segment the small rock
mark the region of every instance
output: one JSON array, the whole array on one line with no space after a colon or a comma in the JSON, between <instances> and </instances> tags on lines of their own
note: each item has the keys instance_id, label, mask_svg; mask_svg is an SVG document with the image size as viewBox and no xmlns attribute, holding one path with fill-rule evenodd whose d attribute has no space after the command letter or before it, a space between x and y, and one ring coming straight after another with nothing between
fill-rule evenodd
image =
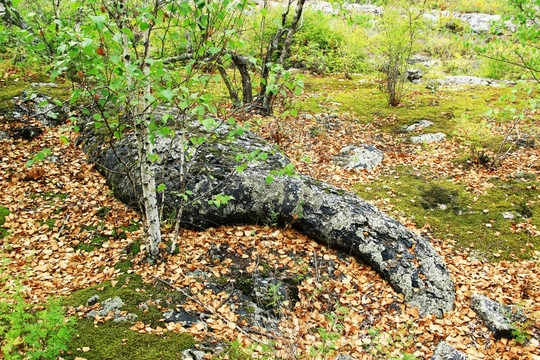
<instances>
[{"instance_id":1,"label":"small rock","mask_svg":"<svg viewBox=\"0 0 540 360\"><path fill-rule=\"evenodd\" d=\"M440 142L446 138L446 134L439 132L438 133L420 134L422 135L414 136L410 137L410 141L415 144L424 143Z\"/></svg>"},{"instance_id":2,"label":"small rock","mask_svg":"<svg viewBox=\"0 0 540 360\"><path fill-rule=\"evenodd\" d=\"M468 360L468 358L465 354L449 345L447 342L441 341L436 348L432 357L431 360Z\"/></svg>"},{"instance_id":3,"label":"small rock","mask_svg":"<svg viewBox=\"0 0 540 360\"><path fill-rule=\"evenodd\" d=\"M425 71L421 69L408 69L407 72L407 80L414 83L415 82L421 79L425 75Z\"/></svg>"},{"instance_id":4,"label":"small rock","mask_svg":"<svg viewBox=\"0 0 540 360\"><path fill-rule=\"evenodd\" d=\"M473 294L471 300L471 309L476 312L478 316L493 333L493 336L498 339L503 338L512 338L516 337L512 333L515 329L515 323L524 323L527 319L521 307L513 305L507 306L499 303L485 296Z\"/></svg>"},{"instance_id":5,"label":"small rock","mask_svg":"<svg viewBox=\"0 0 540 360\"><path fill-rule=\"evenodd\" d=\"M404 130L406 132L411 132L417 129L422 128L430 127L430 126L434 125L434 123L430 121L426 120L422 120L420 121L405 127Z\"/></svg>"},{"instance_id":6,"label":"small rock","mask_svg":"<svg viewBox=\"0 0 540 360\"><path fill-rule=\"evenodd\" d=\"M9 134L5 131L0 131L0 140L8 139L9 138Z\"/></svg>"},{"instance_id":7,"label":"small rock","mask_svg":"<svg viewBox=\"0 0 540 360\"><path fill-rule=\"evenodd\" d=\"M205 353L204 352L191 349L187 349L182 352L182 360L203 360L205 355Z\"/></svg>"},{"instance_id":8,"label":"small rock","mask_svg":"<svg viewBox=\"0 0 540 360\"><path fill-rule=\"evenodd\" d=\"M337 360L356 360L356 359L347 354L340 354L334 359Z\"/></svg>"},{"instance_id":9,"label":"small rock","mask_svg":"<svg viewBox=\"0 0 540 360\"><path fill-rule=\"evenodd\" d=\"M113 321L117 322L121 322L128 321L133 322L137 319L137 315L130 313L125 315L121 315L121 309L125 304L120 297L115 297L113 298L109 298L102 302L101 306L102 306L101 310L93 310L87 313L86 317L90 318L94 318L99 315L100 317L104 317L112 313L114 317ZM88 299L96 302L99 298L91 297L93 298Z\"/></svg>"},{"instance_id":10,"label":"small rock","mask_svg":"<svg viewBox=\"0 0 540 360\"><path fill-rule=\"evenodd\" d=\"M57 88L58 86L57 84L53 83L31 83L31 87L46 87Z\"/></svg>"},{"instance_id":11,"label":"small rock","mask_svg":"<svg viewBox=\"0 0 540 360\"><path fill-rule=\"evenodd\" d=\"M380 165L385 156L382 151L371 145L361 144L354 144L352 145L345 146L335 158L336 162L341 166L347 169L372 169Z\"/></svg>"},{"instance_id":12,"label":"small rock","mask_svg":"<svg viewBox=\"0 0 540 360\"><path fill-rule=\"evenodd\" d=\"M99 295L95 295L88 299L88 300L86 304L86 306L91 306L95 304L99 301L100 298Z\"/></svg>"},{"instance_id":13,"label":"small rock","mask_svg":"<svg viewBox=\"0 0 540 360\"><path fill-rule=\"evenodd\" d=\"M516 216L511 212L505 212L500 214L504 217L502 218L508 219L512 219Z\"/></svg>"},{"instance_id":14,"label":"small rock","mask_svg":"<svg viewBox=\"0 0 540 360\"><path fill-rule=\"evenodd\" d=\"M189 327L194 324L201 321L197 318L187 313L184 309L180 309L179 311L174 310L167 312L163 313L164 318L165 322L173 322L182 324L182 326L187 327Z\"/></svg>"}]
</instances>

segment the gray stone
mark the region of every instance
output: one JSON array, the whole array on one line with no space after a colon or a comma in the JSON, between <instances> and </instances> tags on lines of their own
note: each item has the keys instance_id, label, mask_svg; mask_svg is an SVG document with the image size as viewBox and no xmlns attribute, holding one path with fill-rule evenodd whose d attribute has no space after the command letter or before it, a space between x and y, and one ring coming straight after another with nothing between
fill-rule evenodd
<instances>
[{"instance_id":1,"label":"gray stone","mask_svg":"<svg viewBox=\"0 0 540 360\"><path fill-rule=\"evenodd\" d=\"M421 79L425 74L426 73L423 69L419 69L415 68L413 69L407 69L407 80L414 83Z\"/></svg>"},{"instance_id":2,"label":"gray stone","mask_svg":"<svg viewBox=\"0 0 540 360\"><path fill-rule=\"evenodd\" d=\"M372 145L360 144L355 144L351 145L348 145L342 148L339 155L335 156L335 161L341 166L347 169L372 169L380 165L384 157L383 152Z\"/></svg>"},{"instance_id":3,"label":"gray stone","mask_svg":"<svg viewBox=\"0 0 540 360\"><path fill-rule=\"evenodd\" d=\"M441 341L436 348L432 357L431 360L468 360L468 358L465 354L458 350L454 348L445 342Z\"/></svg>"},{"instance_id":4,"label":"gray stone","mask_svg":"<svg viewBox=\"0 0 540 360\"><path fill-rule=\"evenodd\" d=\"M354 358L347 354L340 354L334 359L337 360L356 360L356 358Z\"/></svg>"},{"instance_id":5,"label":"gray stone","mask_svg":"<svg viewBox=\"0 0 540 360\"><path fill-rule=\"evenodd\" d=\"M504 219L512 219L516 216L511 212L504 212L500 214L502 215Z\"/></svg>"},{"instance_id":6,"label":"gray stone","mask_svg":"<svg viewBox=\"0 0 540 360\"><path fill-rule=\"evenodd\" d=\"M86 304L87 306L91 306L95 304L99 301L100 297L99 295L95 295L91 297L90 297L87 302Z\"/></svg>"},{"instance_id":7,"label":"gray stone","mask_svg":"<svg viewBox=\"0 0 540 360\"><path fill-rule=\"evenodd\" d=\"M181 325L185 327L189 327L197 323L202 321L196 317L189 314L183 309L177 310L173 310L168 312L164 312L163 315L165 322L173 322L183 324Z\"/></svg>"},{"instance_id":8,"label":"gray stone","mask_svg":"<svg viewBox=\"0 0 540 360\"><path fill-rule=\"evenodd\" d=\"M501 82L493 79L478 77L474 76L459 75L455 76L448 76L444 79L440 79L434 80L442 85L464 85L485 86L490 86L497 87L501 86Z\"/></svg>"},{"instance_id":9,"label":"gray stone","mask_svg":"<svg viewBox=\"0 0 540 360\"><path fill-rule=\"evenodd\" d=\"M5 131L0 131L0 140L9 139L9 134Z\"/></svg>"},{"instance_id":10,"label":"gray stone","mask_svg":"<svg viewBox=\"0 0 540 360\"><path fill-rule=\"evenodd\" d=\"M58 86L58 84L52 83L31 83L31 87L46 87L57 88Z\"/></svg>"},{"instance_id":11,"label":"gray stone","mask_svg":"<svg viewBox=\"0 0 540 360\"><path fill-rule=\"evenodd\" d=\"M414 136L410 137L410 141L413 143L417 144L422 143L428 143L439 142L445 139L446 138L446 134L439 132L438 133L420 134L422 135Z\"/></svg>"},{"instance_id":12,"label":"gray stone","mask_svg":"<svg viewBox=\"0 0 540 360\"><path fill-rule=\"evenodd\" d=\"M420 120L420 121L405 127L404 130L406 132L412 132L417 129L425 128L433 125L435 124L431 121L427 120Z\"/></svg>"},{"instance_id":13,"label":"gray stone","mask_svg":"<svg viewBox=\"0 0 540 360\"><path fill-rule=\"evenodd\" d=\"M267 178L271 172L278 171L291 164L289 159L274 146L248 131L229 139L230 128L225 124L213 130L214 137L200 146L197 152L188 158L191 170L186 176L186 189L197 195L200 201L184 208L180 226L203 229L223 224L248 223L263 223L270 213L278 214L276 221L280 225L289 224L324 245L353 255L371 266L399 292L410 306L417 306L421 315L432 314L439 316L452 309L455 298L454 285L445 263L427 240L413 233L404 226L354 194L301 174L293 176L273 176L273 181L268 185ZM82 139L84 148L103 174L118 198L134 209L138 209L141 198L140 186L134 188L125 174L124 164L135 164L138 155L134 133L129 133L116 143L116 151L122 158L122 163L92 127L88 126L84 131ZM158 152L161 160L156 162L156 173L160 173L163 165L165 173L164 208L172 211L181 206L181 198L173 194L181 191L179 159ZM236 172L238 154L250 154L257 150L268 153L268 160L248 162L245 171ZM173 140L156 135L155 142L157 149L171 149L171 153L179 154L186 150L178 137ZM188 138L194 136L206 136L209 132L197 121L188 121ZM218 194L225 194L233 197L226 206L215 207L208 203ZM136 174L136 164L131 173Z\"/></svg>"},{"instance_id":14,"label":"gray stone","mask_svg":"<svg viewBox=\"0 0 540 360\"><path fill-rule=\"evenodd\" d=\"M124 322L126 321L133 322L137 319L137 315L129 313L124 315L120 314L122 313L121 309L125 304L120 297L116 297L107 299L101 303L101 310L93 310L87 313L86 317L90 318L94 318L97 316L103 317L107 316L112 313L113 317L113 321L118 322ZM93 297L88 300L98 301Z\"/></svg>"},{"instance_id":15,"label":"gray stone","mask_svg":"<svg viewBox=\"0 0 540 360\"><path fill-rule=\"evenodd\" d=\"M202 360L205 358L205 354L204 352L192 349L187 349L182 352L182 360Z\"/></svg>"},{"instance_id":16,"label":"gray stone","mask_svg":"<svg viewBox=\"0 0 540 360\"><path fill-rule=\"evenodd\" d=\"M516 337L512 333L515 329L515 323L524 323L527 319L521 307L513 305L508 306L497 302L485 296L481 295L473 294L471 298L471 308L491 331L496 339L505 338L512 338Z\"/></svg>"}]
</instances>

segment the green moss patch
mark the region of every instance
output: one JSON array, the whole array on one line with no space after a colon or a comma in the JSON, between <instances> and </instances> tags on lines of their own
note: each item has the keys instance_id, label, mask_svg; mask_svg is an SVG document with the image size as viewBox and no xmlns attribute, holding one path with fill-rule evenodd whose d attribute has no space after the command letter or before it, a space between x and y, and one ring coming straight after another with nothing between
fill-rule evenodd
<instances>
[{"instance_id":1,"label":"green moss patch","mask_svg":"<svg viewBox=\"0 0 540 360\"><path fill-rule=\"evenodd\" d=\"M68 346L69 354L63 358L70 359L81 357L89 359L179 359L183 350L193 347L195 343L192 336L188 334L166 333L162 336L154 334L143 334L129 330L131 323L116 323L112 321L107 321L95 327L92 319L78 319L75 326L76 334ZM143 283L141 277L135 274L123 274L118 277L114 285L109 281L76 291L61 303L65 306L72 306L77 307L86 304L89 298L95 295L99 296L99 302L111 298L120 297L126 305L120 310L137 315L137 320L153 327L161 326L162 312L154 302L159 299L162 304L167 301L172 304L177 304L184 301L183 296L167 288ZM139 305L144 303L148 304L146 309L140 309ZM81 350L86 347L91 348L87 353Z\"/></svg>"},{"instance_id":2,"label":"green moss patch","mask_svg":"<svg viewBox=\"0 0 540 360\"><path fill-rule=\"evenodd\" d=\"M186 333L176 333L168 332L161 336L154 334L143 334L129 330L130 325L124 324L116 324L112 322L106 322L95 327L93 321L84 319L78 321L75 327L76 331L73 339L68 346L69 354L62 356L66 359L72 359L80 357L90 360L120 360L124 359L128 360L181 359L183 350L195 347L195 342L192 336ZM81 351L86 348L90 348L87 352Z\"/></svg>"},{"instance_id":3,"label":"green moss patch","mask_svg":"<svg viewBox=\"0 0 540 360\"><path fill-rule=\"evenodd\" d=\"M3 239L8 233L8 229L3 227L1 227L2 226L5 224L5 217L10 214L10 212L8 208L0 206L0 234L0 239Z\"/></svg>"},{"instance_id":4,"label":"green moss patch","mask_svg":"<svg viewBox=\"0 0 540 360\"><path fill-rule=\"evenodd\" d=\"M522 252L530 243L535 250L540 250L540 239L528 233L524 228L525 223L530 222L532 226L540 227L540 186L538 181L503 180L491 180L494 186L481 195L477 195L469 191L464 184L456 184L450 179L429 180L415 174L412 170L406 167L398 167L396 175L400 178L382 177L377 181L368 185L358 184L355 187L359 195L369 201L388 197L395 208L414 221L419 228L429 225L435 236L441 239L454 239L459 247L473 247L479 256L492 259L528 258L530 251Z\"/></svg>"},{"instance_id":5,"label":"green moss patch","mask_svg":"<svg viewBox=\"0 0 540 360\"><path fill-rule=\"evenodd\" d=\"M6 113L10 112L14 105L12 100L14 97L18 96L25 90L29 87L29 84L23 81L17 82L12 80L8 80L3 86L0 86L0 113Z\"/></svg>"},{"instance_id":6,"label":"green moss patch","mask_svg":"<svg viewBox=\"0 0 540 360\"><path fill-rule=\"evenodd\" d=\"M161 311L154 306L149 306L147 311L143 311L138 308L140 304L158 299L170 301L170 303L177 304L184 301L184 297L178 293L162 286L155 286L143 283L141 277L135 274L122 274L116 280L114 287L110 281L95 285L88 288L79 290L74 293L63 301L63 305L76 307L81 305L85 305L89 298L95 295L100 296L100 302L109 298L119 297L126 303L124 310L137 315L139 321L156 326L160 325Z\"/></svg>"}]
</instances>

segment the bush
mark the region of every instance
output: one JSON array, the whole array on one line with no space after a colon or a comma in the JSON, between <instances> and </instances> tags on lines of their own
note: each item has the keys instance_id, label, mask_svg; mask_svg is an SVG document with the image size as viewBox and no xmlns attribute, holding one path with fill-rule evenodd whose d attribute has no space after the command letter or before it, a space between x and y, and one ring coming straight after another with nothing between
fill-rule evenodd
<instances>
[{"instance_id":1,"label":"bush","mask_svg":"<svg viewBox=\"0 0 540 360\"><path fill-rule=\"evenodd\" d=\"M404 86L407 76L407 65L406 61L413 54L417 47L418 43L419 34L424 25L422 16L424 11L423 2L418 3L414 0L402 0L397 7L385 7L381 21L380 32L377 36L376 41L378 45L378 52L381 59L381 63L379 68L383 76L384 86L387 94L388 102L391 106L398 106L405 91Z\"/></svg>"},{"instance_id":2,"label":"bush","mask_svg":"<svg viewBox=\"0 0 540 360\"><path fill-rule=\"evenodd\" d=\"M7 280L3 278L0 294L0 348L6 359L57 359L62 350L66 350L73 331L71 318L66 321L64 311L58 302L51 300L40 310L35 306L28 305L23 299L21 286L17 286L14 294L5 293ZM9 281L10 285L15 281Z\"/></svg>"}]
</instances>

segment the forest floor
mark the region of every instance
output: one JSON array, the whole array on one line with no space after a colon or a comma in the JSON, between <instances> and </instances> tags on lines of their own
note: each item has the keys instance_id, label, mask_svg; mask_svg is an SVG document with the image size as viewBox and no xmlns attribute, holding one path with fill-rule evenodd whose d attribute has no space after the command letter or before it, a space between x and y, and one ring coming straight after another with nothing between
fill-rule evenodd
<instances>
[{"instance_id":1,"label":"forest floor","mask_svg":"<svg viewBox=\"0 0 540 360\"><path fill-rule=\"evenodd\" d=\"M299 300L293 307L282 307L280 317L282 334L275 337L274 354L296 348L297 353L308 357L310 349L335 344L338 352L359 359L401 359L404 353L428 360L441 339L474 359L540 359L540 187L540 147L518 147L496 168L479 167L467 156L475 145L492 155L490 144L470 144L475 138L458 130L470 125L458 111L484 111L506 90L481 87L462 90L441 89L436 92L414 88L397 110L383 105L377 90L358 80L306 79L306 93L295 103L301 116L270 119L238 119L283 149L301 172L361 195L417 233L427 236L449 267L456 286L457 298L454 309L441 319L431 316L420 318L416 309L407 308L398 294L368 266L314 242L293 229L259 225L226 226L201 232L183 231L178 254L166 256L166 262L152 266L145 261L143 252L126 251L136 246L145 249L139 216L114 198L105 181L75 144L76 134L69 134L70 144L60 145L61 128L48 128L35 141L0 139L0 208L2 279L13 290L18 278L27 301L38 305L53 296L68 300L70 314L81 318L88 310L78 293L92 286L95 293L129 285L124 274L143 281L134 288L138 294L158 278L188 290L216 313L205 320L208 327L195 326L186 330L177 325L144 321L144 316L136 323L122 328L122 336L101 341L115 343L118 349L137 345L129 333L154 336L151 347L178 331L191 333L197 341L237 340L247 347L255 337L266 343L269 337L242 334L234 324L243 322L229 308L225 294L203 289L200 283L185 274L198 269L221 278L229 275L229 262L214 263L208 256L211 246L225 245L241 259L246 259L248 271L263 271L256 266L263 260L273 272L285 265L300 275ZM531 321L521 330L528 340L521 344L514 340L496 340L469 307L471 295L477 293L507 304L521 305ZM371 171L344 170L331 160L348 143L372 144L385 152L383 164ZM435 129L449 135L443 143L415 145L407 142L401 128L421 119L433 120ZM84 344L84 327L76 328L79 334L63 358L105 359L97 348L103 343ZM423 206L434 187L452 192L452 202L446 209ZM492 139L501 139L511 122L495 122L488 128ZM25 168L26 162L44 148L52 148L52 154L40 164ZM83 325L92 329L112 327L105 318ZM319 119L302 116L330 110L338 117ZM0 120L0 131L24 124ZM536 130L540 126L538 113L526 114ZM319 329L339 335L324 343ZM198 303L188 300L183 307L205 311ZM325 275L332 262L334 274L342 274L341 280ZM310 266L310 255L321 259L319 269ZM164 222L164 239L170 240L172 229ZM150 356L126 352L125 358L146 358ZM503 219L501 212L514 212L514 219ZM371 98L370 111L358 104ZM120 350L109 358L124 359ZM457 209L468 209L468 215L458 215ZM456 101L471 96L463 107ZM328 313L338 314L335 322L328 317ZM481 110L471 101L486 104ZM31 125L34 119L26 119L24 125Z\"/></svg>"}]
</instances>

